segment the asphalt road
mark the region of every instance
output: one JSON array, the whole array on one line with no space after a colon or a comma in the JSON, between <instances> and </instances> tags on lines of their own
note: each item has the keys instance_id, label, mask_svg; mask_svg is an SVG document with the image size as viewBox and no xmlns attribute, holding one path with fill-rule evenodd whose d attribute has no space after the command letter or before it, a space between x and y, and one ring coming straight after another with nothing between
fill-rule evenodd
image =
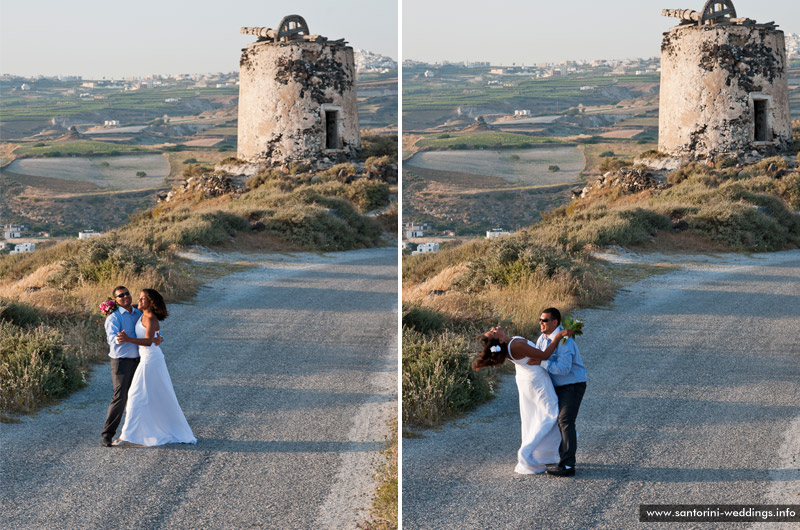
<instances>
[{"instance_id":1,"label":"asphalt road","mask_svg":"<svg viewBox=\"0 0 800 530\"><path fill-rule=\"evenodd\" d=\"M108 364L96 367L87 389L19 424L0 424L0 527L49 529L250 528L300 529L353 528L365 518L374 488L372 462L384 443L397 394L397 253L394 247L315 256L307 254L260 259L257 267L216 280L202 289L195 304L170 305L171 316L161 324L166 340L162 346L178 399L199 443L195 445L172 444L154 448L137 447L105 448L98 443L112 387Z\"/></svg>"},{"instance_id":2,"label":"asphalt road","mask_svg":"<svg viewBox=\"0 0 800 530\"><path fill-rule=\"evenodd\" d=\"M559 478L542 475L517 475L513 472L520 436L518 400L514 376L504 377L496 399L438 431L426 431L424 438L403 440L403 529L642 528L638 518L639 504L800 504L800 250L770 254L709 258L671 273L643 280L621 291L610 307L578 312L585 322L584 335L577 339L590 379L578 419L577 477ZM679 528L744 527L743 523L680 523ZM783 529L797 524L772 524ZM675 528L663 523L650 526Z\"/></svg>"}]
</instances>

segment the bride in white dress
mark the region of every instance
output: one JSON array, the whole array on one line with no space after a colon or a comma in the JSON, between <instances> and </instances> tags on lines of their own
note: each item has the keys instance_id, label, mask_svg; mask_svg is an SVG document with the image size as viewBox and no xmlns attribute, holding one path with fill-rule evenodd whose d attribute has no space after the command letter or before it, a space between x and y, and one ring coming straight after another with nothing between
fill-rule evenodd
<instances>
[{"instance_id":1,"label":"bride in white dress","mask_svg":"<svg viewBox=\"0 0 800 530\"><path fill-rule=\"evenodd\" d=\"M139 345L140 361L133 378L129 392L125 412L125 421L118 442L120 444L125 441L139 445L154 446L169 443L197 443L193 434L178 403L165 362L164 355L158 345L153 345L153 341L160 328L159 321L167 317L168 313L162 296L153 289L144 289L141 293L138 302L138 309L142 311L142 317L136 324L136 338L129 337L122 331L118 336L119 342L130 342Z\"/></svg>"},{"instance_id":2,"label":"bride in white dress","mask_svg":"<svg viewBox=\"0 0 800 530\"><path fill-rule=\"evenodd\" d=\"M508 357L515 365L518 390L521 422L521 445L518 451L515 472L522 474L535 474L544 472L547 464L558 463L561 435L557 423L558 411L558 401L550 376L536 357L542 353L534 344L522 337L509 337L499 325L479 337L484 349L473 364L473 369L477 370L486 366L501 365ZM555 350L561 338L571 335L571 331L566 330L559 333L543 353L547 357Z\"/></svg>"}]
</instances>

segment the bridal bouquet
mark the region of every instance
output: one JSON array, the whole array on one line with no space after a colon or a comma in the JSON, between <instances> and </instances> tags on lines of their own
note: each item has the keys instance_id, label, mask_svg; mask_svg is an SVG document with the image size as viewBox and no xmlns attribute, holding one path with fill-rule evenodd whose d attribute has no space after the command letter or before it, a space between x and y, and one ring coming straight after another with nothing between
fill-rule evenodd
<instances>
[{"instance_id":1,"label":"bridal bouquet","mask_svg":"<svg viewBox=\"0 0 800 530\"><path fill-rule=\"evenodd\" d=\"M566 330L571 330L573 333L573 337L575 337L582 334L582 331L584 323L582 321L574 319L568 316L563 318L562 327ZM566 344L567 340L567 336L561 339L561 344Z\"/></svg>"},{"instance_id":2,"label":"bridal bouquet","mask_svg":"<svg viewBox=\"0 0 800 530\"><path fill-rule=\"evenodd\" d=\"M114 312L118 308L118 304L114 299L109 297L104 301L100 305L100 311L103 316L107 317Z\"/></svg>"}]
</instances>

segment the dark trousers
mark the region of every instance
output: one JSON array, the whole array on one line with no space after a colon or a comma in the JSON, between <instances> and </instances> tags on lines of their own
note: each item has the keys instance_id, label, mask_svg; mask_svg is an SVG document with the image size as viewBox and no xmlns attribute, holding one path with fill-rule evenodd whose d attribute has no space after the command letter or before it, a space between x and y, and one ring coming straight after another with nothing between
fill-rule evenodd
<instances>
[{"instance_id":1,"label":"dark trousers","mask_svg":"<svg viewBox=\"0 0 800 530\"><path fill-rule=\"evenodd\" d=\"M103 431L101 435L103 439L109 440L113 438L120 423L126 405L128 393L134 374L139 363L140 358L122 358L118 359L112 358L110 364L113 386L113 394L108 408L107 415Z\"/></svg>"},{"instance_id":2,"label":"dark trousers","mask_svg":"<svg viewBox=\"0 0 800 530\"><path fill-rule=\"evenodd\" d=\"M558 398L559 407L558 424L561 432L562 440L559 449L559 454L560 458L559 465L563 467L566 466L574 467L576 463L577 436L575 424L579 409L586 387L586 382L571 384L554 387L556 393Z\"/></svg>"}]
</instances>

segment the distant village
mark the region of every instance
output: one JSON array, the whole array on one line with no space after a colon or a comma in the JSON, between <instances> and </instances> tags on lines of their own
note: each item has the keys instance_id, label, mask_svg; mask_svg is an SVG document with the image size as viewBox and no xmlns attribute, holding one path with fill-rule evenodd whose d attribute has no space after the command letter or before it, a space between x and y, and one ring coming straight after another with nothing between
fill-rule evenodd
<instances>
[{"instance_id":1,"label":"distant village","mask_svg":"<svg viewBox=\"0 0 800 530\"><path fill-rule=\"evenodd\" d=\"M103 90L116 90L131 91L173 87L192 88L227 88L239 85L239 71L226 73L220 72L196 74L156 74L140 77L134 76L117 79L85 79L81 76L65 75L50 76L42 75L31 77L16 76L12 74L1 74L0 78L1 82L22 81L16 86L10 91L28 91L35 90L37 81L55 81L65 83L81 83L65 93L84 99L103 99ZM397 68L397 62L390 58L364 50L355 50L356 73L387 73ZM177 101L164 100L168 103Z\"/></svg>"},{"instance_id":2,"label":"distant village","mask_svg":"<svg viewBox=\"0 0 800 530\"><path fill-rule=\"evenodd\" d=\"M504 86L499 76L523 76L537 78L546 78L575 75L646 75L660 72L660 57L617 60L600 59L589 61L566 60L554 63L541 63L529 65L501 65L478 61L444 61L432 63L421 62L408 59L403 61L403 67L409 69L408 73L419 78L435 78L443 71L455 69L482 69L480 73L476 72L476 76L484 77L483 81L489 86L499 87ZM800 58L800 34L790 34L785 34L786 53L787 59ZM586 86L580 90L592 90L596 87Z\"/></svg>"}]
</instances>

